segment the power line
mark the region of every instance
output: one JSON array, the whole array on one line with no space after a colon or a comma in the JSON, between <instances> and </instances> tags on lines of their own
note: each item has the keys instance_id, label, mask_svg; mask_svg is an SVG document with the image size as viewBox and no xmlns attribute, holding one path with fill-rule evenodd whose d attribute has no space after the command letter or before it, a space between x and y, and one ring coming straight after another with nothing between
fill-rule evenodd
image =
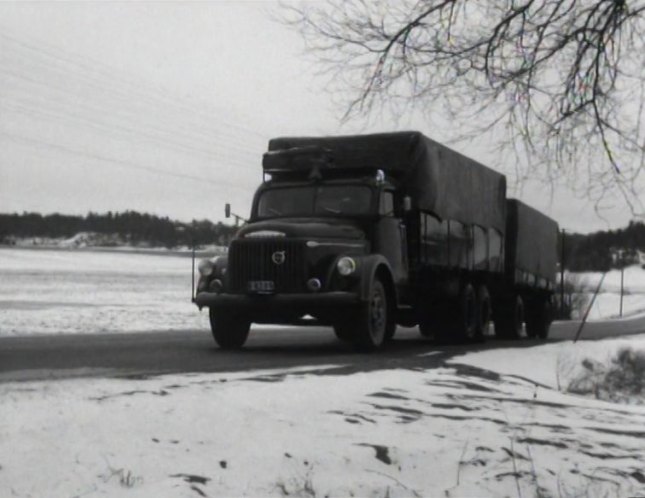
<instances>
[{"instance_id":1,"label":"power line","mask_svg":"<svg viewBox=\"0 0 645 498\"><path fill-rule=\"evenodd\" d=\"M238 158L233 158L220 149L209 149L185 144L164 136L155 136L155 134L118 125L108 125L70 113L66 115L35 108L30 108L21 104L15 105L0 103L0 108L22 115L32 115L39 118L57 122L63 118L63 126L83 124L85 130L88 127L114 135L115 130L121 131L121 137L133 143L138 143L133 135L139 135L160 147L210 159L219 158L231 164L250 170L252 166L251 161L247 162Z\"/></svg>"},{"instance_id":2,"label":"power line","mask_svg":"<svg viewBox=\"0 0 645 498\"><path fill-rule=\"evenodd\" d=\"M173 177L198 182L202 185L206 183L220 187L224 185L243 191L248 191L250 187L246 187L224 180L215 181L191 175L163 170L140 164L115 158L106 157L96 154L81 151L58 144L53 143L42 140L0 131L0 134L16 142L28 143L34 145L68 153L76 156L98 161L107 162L112 164L117 167L140 170L157 175Z\"/></svg>"},{"instance_id":3,"label":"power line","mask_svg":"<svg viewBox=\"0 0 645 498\"><path fill-rule=\"evenodd\" d=\"M71 53L56 47L39 42L37 46L13 36L8 35L4 26L0 32L0 36L22 49L42 57L48 58L63 64L67 64L82 71L76 75L96 83L103 83L107 78L124 85L129 92L141 99L177 107L184 111L211 118L212 116L203 112L203 108L210 108L211 112L221 114L222 110L201 102L196 104L197 108L190 107L187 101L151 85L146 85L146 91L142 91L142 83L138 81L133 81L115 69L89 57ZM235 128L248 134L254 135L268 141L268 137L249 128L226 120L219 117L220 123L228 128ZM102 73L101 78L93 78L92 74ZM56 71L59 66L53 65ZM111 85L106 88L113 89ZM151 93L157 97L151 97Z\"/></svg>"},{"instance_id":4,"label":"power line","mask_svg":"<svg viewBox=\"0 0 645 498\"><path fill-rule=\"evenodd\" d=\"M124 109L125 115L119 118L115 109L101 108L100 104L98 106L81 102L74 100L73 106L82 110L84 109L90 111L95 116L105 115L113 118L122 119L129 124L135 119L143 117L128 109ZM68 91L62 90L51 85L27 76L22 75L5 69L1 72L11 77L20 79L34 85L41 86L48 92L54 92L60 94L64 99L71 98ZM169 135L175 137L178 135L177 128L163 128L147 123L146 127L157 134L164 135L161 139L165 142L169 141ZM205 139L211 139L211 136L205 134L200 130L201 132L189 134L179 132L180 138L183 137L189 141L196 140L203 144ZM249 147L242 148L231 146L227 140L224 146L232 151L250 155ZM67 109L71 107L62 105L62 110L55 110L63 115L73 115ZM103 120L105 126L114 126L123 128L123 125L115 125ZM43 108L42 103L36 103L31 107L35 107L39 110ZM56 106L57 102L44 102L46 106ZM29 107L30 102L23 99L21 102ZM143 133L142 131L132 128L128 129L137 133ZM97 122L94 117L84 119L90 121ZM196 148L195 143L191 143L187 147ZM10 94L5 91L5 99ZM220 152L222 147L213 151ZM176 124L178 120L172 122Z\"/></svg>"}]
</instances>

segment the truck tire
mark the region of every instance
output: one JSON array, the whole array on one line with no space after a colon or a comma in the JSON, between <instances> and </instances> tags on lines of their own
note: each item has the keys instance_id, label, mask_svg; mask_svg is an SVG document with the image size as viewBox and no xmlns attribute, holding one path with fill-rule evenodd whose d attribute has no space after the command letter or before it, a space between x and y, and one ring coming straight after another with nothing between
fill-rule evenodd
<instances>
[{"instance_id":1,"label":"truck tire","mask_svg":"<svg viewBox=\"0 0 645 498\"><path fill-rule=\"evenodd\" d=\"M547 339L552 319L552 307L550 301L541 299L535 301L528 306L526 312L526 329L528 337L532 338Z\"/></svg>"},{"instance_id":2,"label":"truck tire","mask_svg":"<svg viewBox=\"0 0 645 498\"><path fill-rule=\"evenodd\" d=\"M495 333L498 338L505 339L517 339L521 337L522 326L524 321L524 305L521 296L517 295L504 301L497 306L494 317Z\"/></svg>"},{"instance_id":3,"label":"truck tire","mask_svg":"<svg viewBox=\"0 0 645 498\"><path fill-rule=\"evenodd\" d=\"M418 310L418 325L420 334L424 337L429 338L438 335L438 330L446 325L447 316L446 314L446 310L451 304L445 300L439 300L435 299L431 301L429 298L425 300L426 306Z\"/></svg>"},{"instance_id":4,"label":"truck tire","mask_svg":"<svg viewBox=\"0 0 645 498\"><path fill-rule=\"evenodd\" d=\"M433 316L430 311L425 311L420 314L418 322L419 331L422 336L427 338L433 336L435 332L436 328L436 324Z\"/></svg>"},{"instance_id":5,"label":"truck tire","mask_svg":"<svg viewBox=\"0 0 645 498\"><path fill-rule=\"evenodd\" d=\"M488 330L491 318L491 302L490 295L486 286L482 285L478 287L477 294L477 313L478 317L476 335L477 339L483 340L485 334Z\"/></svg>"},{"instance_id":6,"label":"truck tire","mask_svg":"<svg viewBox=\"0 0 645 498\"><path fill-rule=\"evenodd\" d=\"M457 315L453 318L454 322L452 328L454 331L456 339L461 342L473 341L477 337L479 318L478 314L477 297L474 288L470 283L466 283L461 287L459 295L457 299Z\"/></svg>"},{"instance_id":7,"label":"truck tire","mask_svg":"<svg viewBox=\"0 0 645 498\"><path fill-rule=\"evenodd\" d=\"M248 337L250 328L250 322L240 317L217 310L211 307L209 310L209 316L212 334L214 339L218 346L222 349L230 350L241 349L245 343Z\"/></svg>"},{"instance_id":8,"label":"truck tire","mask_svg":"<svg viewBox=\"0 0 645 498\"><path fill-rule=\"evenodd\" d=\"M385 336L385 341L391 341L396 333L397 325L395 321L389 318L390 313L388 313L388 318L386 331Z\"/></svg>"},{"instance_id":9,"label":"truck tire","mask_svg":"<svg viewBox=\"0 0 645 498\"><path fill-rule=\"evenodd\" d=\"M393 320L389 313L388 298L384 285L376 276L370 286L367 302L362 303L351 321L354 322L353 339L354 344L359 350L366 351L372 351L378 349L385 342L390 324Z\"/></svg>"},{"instance_id":10,"label":"truck tire","mask_svg":"<svg viewBox=\"0 0 645 498\"><path fill-rule=\"evenodd\" d=\"M346 317L335 323L334 322L333 329L335 334L338 339L343 342L353 342L353 324L349 318Z\"/></svg>"},{"instance_id":11,"label":"truck tire","mask_svg":"<svg viewBox=\"0 0 645 498\"><path fill-rule=\"evenodd\" d=\"M441 322L436 324L435 335L435 339L442 343L447 343L456 342L460 343L473 341L477 337L478 321L477 299L475 291L473 287L470 283L466 283L461 286L458 297L448 300L442 312L438 314L437 319L442 318Z\"/></svg>"}]
</instances>

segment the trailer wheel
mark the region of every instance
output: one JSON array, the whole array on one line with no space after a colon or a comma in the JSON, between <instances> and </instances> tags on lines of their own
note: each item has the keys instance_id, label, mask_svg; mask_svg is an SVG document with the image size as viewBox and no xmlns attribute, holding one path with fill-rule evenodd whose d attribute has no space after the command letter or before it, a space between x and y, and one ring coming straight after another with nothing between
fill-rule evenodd
<instances>
[{"instance_id":1,"label":"trailer wheel","mask_svg":"<svg viewBox=\"0 0 645 498\"><path fill-rule=\"evenodd\" d=\"M526 329L528 337L534 338L547 339L552 319L552 307L549 300L538 300L527 307L526 314Z\"/></svg>"},{"instance_id":2,"label":"trailer wheel","mask_svg":"<svg viewBox=\"0 0 645 498\"><path fill-rule=\"evenodd\" d=\"M393 320L389 313L388 298L384 285L376 276L370 286L368 300L360 306L355 316L354 343L358 349L366 351L371 351L379 348L384 343L390 324Z\"/></svg>"},{"instance_id":3,"label":"trailer wheel","mask_svg":"<svg viewBox=\"0 0 645 498\"><path fill-rule=\"evenodd\" d=\"M217 310L212 307L209 310L209 316L212 334L215 341L221 349L232 350L242 348L248 338L250 326L250 322L238 316Z\"/></svg>"},{"instance_id":4,"label":"trailer wheel","mask_svg":"<svg viewBox=\"0 0 645 498\"><path fill-rule=\"evenodd\" d=\"M484 339L484 333L488 330L491 318L491 302L490 295L486 286L482 285L478 287L477 296L477 326L476 335L478 339Z\"/></svg>"},{"instance_id":5,"label":"trailer wheel","mask_svg":"<svg viewBox=\"0 0 645 498\"><path fill-rule=\"evenodd\" d=\"M517 295L512 298L500 304L495 311L495 316L494 320L495 328L495 333L498 338L507 339L516 339L520 338L524 319L524 305L521 296Z\"/></svg>"}]
</instances>

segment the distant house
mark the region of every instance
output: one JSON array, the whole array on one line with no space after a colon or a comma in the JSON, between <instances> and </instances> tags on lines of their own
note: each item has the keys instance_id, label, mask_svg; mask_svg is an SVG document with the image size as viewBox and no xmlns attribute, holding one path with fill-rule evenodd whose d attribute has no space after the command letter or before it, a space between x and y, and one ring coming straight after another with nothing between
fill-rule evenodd
<instances>
[{"instance_id":1,"label":"distant house","mask_svg":"<svg viewBox=\"0 0 645 498\"><path fill-rule=\"evenodd\" d=\"M645 253L637 249L626 249L611 247L610 252L612 263L612 267L618 268L635 264L639 264L645 267Z\"/></svg>"},{"instance_id":2,"label":"distant house","mask_svg":"<svg viewBox=\"0 0 645 498\"><path fill-rule=\"evenodd\" d=\"M643 251L637 250L638 255L639 263L644 270L645 268L645 252Z\"/></svg>"}]
</instances>

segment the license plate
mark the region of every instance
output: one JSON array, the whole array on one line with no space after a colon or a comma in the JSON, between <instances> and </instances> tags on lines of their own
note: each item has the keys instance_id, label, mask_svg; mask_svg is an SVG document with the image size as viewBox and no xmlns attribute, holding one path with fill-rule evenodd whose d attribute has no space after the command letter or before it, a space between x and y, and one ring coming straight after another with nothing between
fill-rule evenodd
<instances>
[{"instance_id":1,"label":"license plate","mask_svg":"<svg viewBox=\"0 0 645 498\"><path fill-rule=\"evenodd\" d=\"M274 291L275 286L273 281L248 281L248 288L250 292L266 293L270 293Z\"/></svg>"}]
</instances>

